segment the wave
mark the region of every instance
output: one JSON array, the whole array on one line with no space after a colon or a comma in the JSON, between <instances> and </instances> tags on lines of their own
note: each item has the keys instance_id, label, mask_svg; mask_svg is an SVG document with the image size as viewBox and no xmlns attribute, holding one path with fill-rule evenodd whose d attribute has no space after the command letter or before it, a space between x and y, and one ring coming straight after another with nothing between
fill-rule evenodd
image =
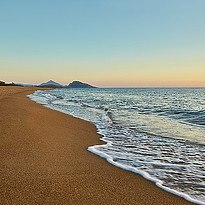
<instances>
[{"instance_id":1,"label":"wave","mask_svg":"<svg viewBox=\"0 0 205 205\"><path fill-rule=\"evenodd\" d=\"M128 165L124 165L120 163L114 161L112 157L105 153L98 150L99 147L105 146L107 145L96 145L88 148L88 152L89 151L95 154L100 156L100 157L104 158L110 163L117 167L119 167L125 170L133 172L137 174L139 174L144 177L144 178L149 180L155 183L158 187L163 189L164 190L179 196L186 199L187 200L194 203L201 205L205 205L205 203L198 200L194 199L187 194L183 193L179 191L174 190L167 187L163 186L163 182L153 177L152 177L146 172L139 170L138 169ZM110 143L106 141L108 144ZM103 138L102 140L104 141Z\"/></svg>"},{"instance_id":2,"label":"wave","mask_svg":"<svg viewBox=\"0 0 205 205\"><path fill-rule=\"evenodd\" d=\"M203 159L205 156L204 145L196 143L192 143L188 138L181 138L177 139L170 135L171 128L179 132L178 136L186 134L186 129L196 123L198 125L204 123L204 110L173 109L169 107L158 105L151 105L151 101L144 107L145 100L141 105L139 102L134 104L134 97L127 103L128 99L120 100L126 97L126 91L119 90L119 96L115 89L113 95L109 89L108 98L105 91L103 95L99 90L87 91L77 91L73 92L69 90L60 90L40 91L30 96L30 98L48 107L94 123L97 128L99 134L103 136L102 140L107 143L104 145L96 145L88 148L88 150L105 158L114 165L139 174L150 180L155 182L157 186L182 197L197 204L205 204L197 194L204 191L200 180L203 179ZM162 132L156 132L161 127L168 124L173 125L169 127L165 126L166 130ZM178 122L183 123L190 123L190 126L179 125ZM194 140L201 137L202 132L195 136ZM178 121L169 121L163 116ZM188 192L185 187L194 189ZM191 134L197 133L193 129ZM192 197L195 190L196 197ZM146 129L149 125L152 129ZM131 89L130 93L136 91ZM161 116L161 118L156 118L156 116ZM115 98L112 96L116 93ZM183 171L183 177L181 174Z\"/></svg>"}]
</instances>

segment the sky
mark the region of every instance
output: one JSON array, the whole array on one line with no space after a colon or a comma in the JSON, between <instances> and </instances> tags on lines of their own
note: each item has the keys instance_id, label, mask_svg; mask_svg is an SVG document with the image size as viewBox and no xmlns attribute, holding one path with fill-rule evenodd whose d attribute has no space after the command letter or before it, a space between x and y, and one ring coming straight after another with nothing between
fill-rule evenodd
<instances>
[{"instance_id":1,"label":"sky","mask_svg":"<svg viewBox=\"0 0 205 205\"><path fill-rule=\"evenodd\" d=\"M51 79L62 84L67 84L74 80L78 80L102 87L205 87L205 0L200 0L0 0L0 80L11 82L40 84Z\"/></svg>"}]
</instances>

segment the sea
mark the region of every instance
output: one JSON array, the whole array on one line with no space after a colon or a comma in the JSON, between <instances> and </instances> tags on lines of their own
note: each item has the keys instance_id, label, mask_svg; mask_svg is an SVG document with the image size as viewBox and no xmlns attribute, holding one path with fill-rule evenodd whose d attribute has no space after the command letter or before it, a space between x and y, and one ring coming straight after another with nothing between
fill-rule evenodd
<instances>
[{"instance_id":1,"label":"sea","mask_svg":"<svg viewBox=\"0 0 205 205\"><path fill-rule=\"evenodd\" d=\"M101 135L101 139L105 144L88 147L88 151L92 152L106 159L110 163L123 169L140 174L147 179L153 181L158 187L182 197L197 204L205 204L205 88L111 88L75 89L60 89L42 91L38 91L28 96L33 100L47 107L85 120L94 124Z\"/></svg>"}]
</instances>

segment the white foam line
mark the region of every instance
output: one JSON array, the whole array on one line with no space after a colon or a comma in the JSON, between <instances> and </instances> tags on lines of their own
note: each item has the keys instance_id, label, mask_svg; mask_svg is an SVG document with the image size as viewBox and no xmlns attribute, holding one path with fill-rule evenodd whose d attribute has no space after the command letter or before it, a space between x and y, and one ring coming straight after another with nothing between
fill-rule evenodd
<instances>
[{"instance_id":1,"label":"white foam line","mask_svg":"<svg viewBox=\"0 0 205 205\"><path fill-rule=\"evenodd\" d=\"M123 165L117 162L113 161L113 158L105 153L101 151L97 150L97 148L107 146L105 145L96 145L89 147L88 150L89 151L95 154L100 156L100 157L104 158L110 163L118 167L141 175L145 178L153 182L159 187L169 192L179 196L186 199L187 200L194 203L201 205L205 205L205 202L202 202L198 200L192 198L188 195L183 193L169 188L162 185L162 181L158 180L157 179L152 177L147 173L143 171L138 170L138 169L127 165Z\"/></svg>"}]
</instances>

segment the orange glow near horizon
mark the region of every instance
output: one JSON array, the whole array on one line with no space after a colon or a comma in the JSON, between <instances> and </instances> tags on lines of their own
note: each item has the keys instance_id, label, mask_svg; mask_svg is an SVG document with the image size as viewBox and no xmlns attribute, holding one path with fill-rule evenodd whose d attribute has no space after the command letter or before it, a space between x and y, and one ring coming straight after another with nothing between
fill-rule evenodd
<instances>
[{"instance_id":1,"label":"orange glow near horizon","mask_svg":"<svg viewBox=\"0 0 205 205\"><path fill-rule=\"evenodd\" d=\"M47 64L47 65L27 63L26 64L18 63L14 64L8 63L0 66L5 68L1 74L1 80L8 82L24 83L29 84L39 84L47 81L51 79L55 81L65 85L69 83L74 80L77 80L98 86L99 87L205 87L205 70L203 66L205 63L200 65L183 65L182 63L178 65L172 65L171 63L167 63L152 65L152 62L143 64L143 63L138 64L134 65L129 64L125 65L125 63L120 65L116 64L108 65L105 64L104 68L101 61L100 63L100 67L97 63L91 66L87 65L75 64L68 65ZM58 67L60 69L55 69Z\"/></svg>"}]
</instances>

